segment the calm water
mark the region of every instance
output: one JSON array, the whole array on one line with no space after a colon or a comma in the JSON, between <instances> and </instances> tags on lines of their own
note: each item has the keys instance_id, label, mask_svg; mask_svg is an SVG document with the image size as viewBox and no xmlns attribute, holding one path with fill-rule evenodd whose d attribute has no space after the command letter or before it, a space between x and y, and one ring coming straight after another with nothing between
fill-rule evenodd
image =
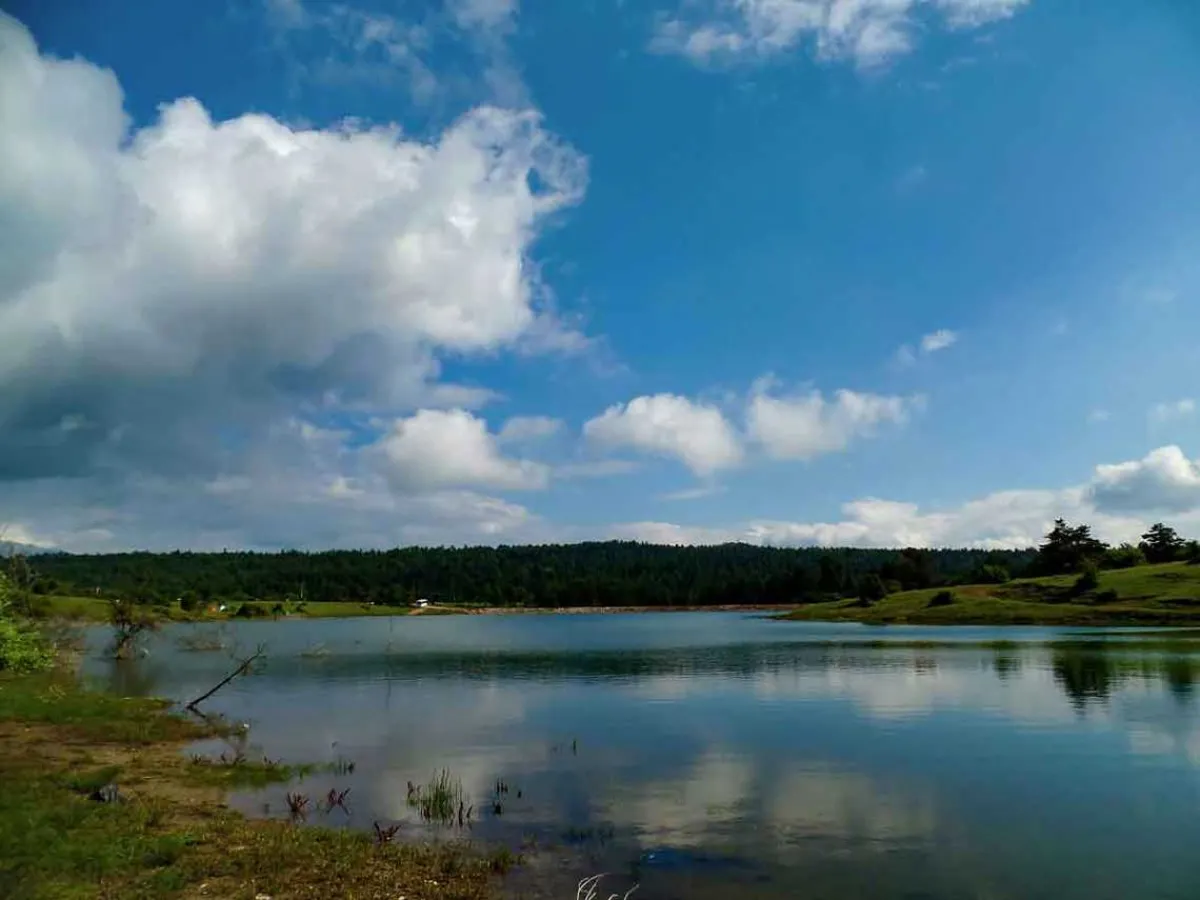
<instances>
[{"instance_id":1,"label":"calm water","mask_svg":"<svg viewBox=\"0 0 1200 900\"><path fill-rule=\"evenodd\" d=\"M739 613L408 618L238 623L227 631L243 649L265 642L270 658L264 673L237 681L210 701L210 708L249 723L257 752L294 761L354 760L354 774L313 776L302 789L315 795L349 786L350 816L338 810L313 820L369 828L374 821L402 821L409 840L434 835L407 805L407 785L449 768L477 807L472 839L542 848L506 884L513 896L573 897L580 877L609 871L604 895L641 883L636 898L949 898L1079 900L1200 897L1200 712L1194 686L1200 655L1158 633L1097 633L1068 629L907 628L775 622ZM184 652L178 643L198 627L177 625L154 638L147 658L119 670L93 659L88 672L128 689L188 699L213 684L231 663L222 652ZM236 800L250 814L283 814L283 786ZM498 778L510 786L499 816L490 804Z\"/></svg>"}]
</instances>

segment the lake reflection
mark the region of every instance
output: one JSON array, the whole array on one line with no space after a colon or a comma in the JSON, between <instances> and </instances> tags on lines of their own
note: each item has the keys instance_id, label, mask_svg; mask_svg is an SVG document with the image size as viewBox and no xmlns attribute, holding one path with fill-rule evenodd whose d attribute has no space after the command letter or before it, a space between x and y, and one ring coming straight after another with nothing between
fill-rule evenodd
<instances>
[{"instance_id":1,"label":"lake reflection","mask_svg":"<svg viewBox=\"0 0 1200 900\"><path fill-rule=\"evenodd\" d=\"M266 642L271 659L264 673L234 683L210 702L213 709L250 723L258 752L297 761L354 760L354 774L310 777L303 788L314 795L350 786L349 815L339 810L315 820L367 828L375 821L402 821L408 839L430 836L407 803L407 786L445 768L461 781L479 816L470 836L515 846L534 839L540 849L506 884L513 896L572 897L581 876L610 871L602 897L640 882L637 897L887 898L1200 898L1200 865L1191 849L1200 807L1200 730L1194 686L1200 660L1191 640L1152 632L1095 633L1068 629L909 628L775 622L741 614L674 614L413 618L238 623L229 636L244 648ZM156 635L147 658L120 670L93 659L88 672L132 690L188 699L212 685L231 664L226 654L178 649L188 625ZM282 814L284 787L235 801L250 813ZM509 786L498 815L490 803L499 779Z\"/></svg>"}]
</instances>

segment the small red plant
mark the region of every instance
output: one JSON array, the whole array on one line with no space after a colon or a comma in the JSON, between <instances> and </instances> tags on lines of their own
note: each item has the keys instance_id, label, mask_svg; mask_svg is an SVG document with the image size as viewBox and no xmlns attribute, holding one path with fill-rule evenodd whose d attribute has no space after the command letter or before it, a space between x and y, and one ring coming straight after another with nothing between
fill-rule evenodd
<instances>
[{"instance_id":1,"label":"small red plant","mask_svg":"<svg viewBox=\"0 0 1200 900\"><path fill-rule=\"evenodd\" d=\"M401 827L399 823L385 827L381 827L377 820L374 824L375 835L377 844L381 845L390 843Z\"/></svg>"}]
</instances>

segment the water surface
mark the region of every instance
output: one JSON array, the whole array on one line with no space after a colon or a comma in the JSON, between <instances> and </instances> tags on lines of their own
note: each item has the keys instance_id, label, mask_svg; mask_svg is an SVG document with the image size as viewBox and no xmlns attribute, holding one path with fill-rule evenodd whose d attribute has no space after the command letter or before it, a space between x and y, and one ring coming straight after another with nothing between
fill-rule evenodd
<instances>
[{"instance_id":1,"label":"water surface","mask_svg":"<svg viewBox=\"0 0 1200 900\"><path fill-rule=\"evenodd\" d=\"M448 768L475 806L474 841L540 848L506 886L514 896L573 897L580 877L609 871L602 897L640 883L638 898L881 898L1067 900L1200 897L1200 858L1193 852L1200 816L1200 726L1194 686L1200 663L1190 641L1148 631L1099 632L1085 629L888 627L771 621L741 612L618 615L418 617L236 623L226 635L244 650L265 642L270 658L263 673L236 681L210 701L211 708L248 723L255 752L294 761L353 760L354 773L313 775L302 788L313 794L350 787L349 810L315 815L314 821L369 829L373 822L401 822L404 838L455 837L459 832L422 824L407 800L407 786ZM149 656L121 669L93 658L87 672L128 689L190 700L231 667L226 654L180 649L198 626L172 626L149 642ZM252 814L283 815L283 786L234 800ZM509 787L498 812L491 806L498 780Z\"/></svg>"}]
</instances>

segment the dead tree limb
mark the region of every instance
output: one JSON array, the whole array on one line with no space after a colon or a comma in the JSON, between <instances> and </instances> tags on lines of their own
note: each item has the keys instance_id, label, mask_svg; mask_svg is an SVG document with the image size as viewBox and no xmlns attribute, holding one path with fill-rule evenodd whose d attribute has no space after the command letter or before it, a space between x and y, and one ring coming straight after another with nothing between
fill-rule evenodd
<instances>
[{"instance_id":1,"label":"dead tree limb","mask_svg":"<svg viewBox=\"0 0 1200 900\"><path fill-rule=\"evenodd\" d=\"M196 712L199 704L206 700L236 678L247 673L254 663L265 656L265 645L260 644L253 655L240 663L235 669L208 691L187 704L186 709Z\"/></svg>"}]
</instances>

